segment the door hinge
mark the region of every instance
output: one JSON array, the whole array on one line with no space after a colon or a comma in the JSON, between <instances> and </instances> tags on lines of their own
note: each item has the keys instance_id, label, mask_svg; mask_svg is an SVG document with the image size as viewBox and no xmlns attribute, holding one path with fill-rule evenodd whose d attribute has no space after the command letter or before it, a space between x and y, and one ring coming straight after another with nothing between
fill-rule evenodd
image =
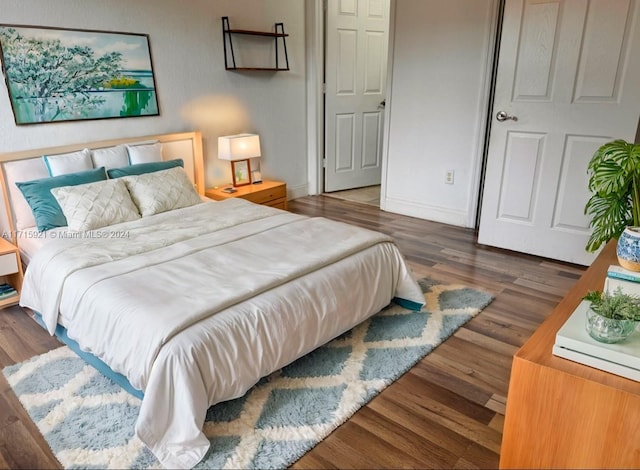
<instances>
[{"instance_id":1,"label":"door hinge","mask_svg":"<svg viewBox=\"0 0 640 470\"><path fill-rule=\"evenodd\" d=\"M323 168L326 168L327 166L327 161L326 156L324 159L323 157L322 164Z\"/></svg>"},{"instance_id":2,"label":"door hinge","mask_svg":"<svg viewBox=\"0 0 640 470\"><path fill-rule=\"evenodd\" d=\"M323 83L322 86L322 93L325 94L326 94L326 83Z\"/></svg>"}]
</instances>

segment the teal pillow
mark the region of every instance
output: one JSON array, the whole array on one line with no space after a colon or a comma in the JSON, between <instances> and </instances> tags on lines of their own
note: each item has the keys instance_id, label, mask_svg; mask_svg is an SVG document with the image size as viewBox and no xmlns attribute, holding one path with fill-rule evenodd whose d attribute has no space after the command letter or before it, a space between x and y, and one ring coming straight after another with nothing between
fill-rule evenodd
<instances>
[{"instance_id":1,"label":"teal pillow","mask_svg":"<svg viewBox=\"0 0 640 470\"><path fill-rule=\"evenodd\" d=\"M184 163L182 159L175 159L166 161L152 162L135 164L123 167L109 169L107 172L109 178L118 178L126 176L140 175L168 169L180 166L180 167L184 167Z\"/></svg>"},{"instance_id":2,"label":"teal pillow","mask_svg":"<svg viewBox=\"0 0 640 470\"><path fill-rule=\"evenodd\" d=\"M51 189L59 187L77 185L99 181L107 179L104 166L96 169L62 175L24 182L17 182L15 183L24 196L32 211L39 231L43 232L53 228L67 226L67 221L60 206L51 192Z\"/></svg>"}]
</instances>

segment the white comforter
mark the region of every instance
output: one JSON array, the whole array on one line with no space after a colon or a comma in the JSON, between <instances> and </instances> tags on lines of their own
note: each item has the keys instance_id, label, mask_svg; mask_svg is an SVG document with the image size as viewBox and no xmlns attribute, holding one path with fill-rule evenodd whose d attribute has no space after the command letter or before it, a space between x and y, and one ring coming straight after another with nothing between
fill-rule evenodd
<instances>
[{"instance_id":1,"label":"white comforter","mask_svg":"<svg viewBox=\"0 0 640 470\"><path fill-rule=\"evenodd\" d=\"M28 265L20 303L41 313L50 333L59 321L84 350L91 352L145 393L135 431L166 467L192 467L205 455L210 443L201 431L208 406L241 396L262 377L300 357L379 311L395 296L420 304L425 300L392 240L381 234L320 218L309 218L235 199L217 203L206 203L112 227L113 238L104 236L110 231L95 231L100 237L56 240L45 245Z\"/></svg>"}]
</instances>

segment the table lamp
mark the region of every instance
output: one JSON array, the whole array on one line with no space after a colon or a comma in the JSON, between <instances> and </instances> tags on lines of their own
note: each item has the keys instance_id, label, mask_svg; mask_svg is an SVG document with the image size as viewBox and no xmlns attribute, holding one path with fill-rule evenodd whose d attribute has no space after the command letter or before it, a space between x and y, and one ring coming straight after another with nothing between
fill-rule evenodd
<instances>
[{"instance_id":1,"label":"table lamp","mask_svg":"<svg viewBox=\"0 0 640 470\"><path fill-rule=\"evenodd\" d=\"M251 183L251 177L250 158L257 158L261 156L260 141L258 134L249 134L248 133L225 136L218 137L218 158L222 160L227 160L231 162L233 183L233 187L243 186Z\"/></svg>"}]
</instances>

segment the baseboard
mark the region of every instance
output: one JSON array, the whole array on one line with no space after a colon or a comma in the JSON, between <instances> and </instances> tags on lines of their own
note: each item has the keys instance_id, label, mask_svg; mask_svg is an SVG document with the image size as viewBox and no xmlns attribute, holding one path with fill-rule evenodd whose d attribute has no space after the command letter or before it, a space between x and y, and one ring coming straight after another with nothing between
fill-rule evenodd
<instances>
[{"instance_id":1,"label":"baseboard","mask_svg":"<svg viewBox=\"0 0 640 470\"><path fill-rule=\"evenodd\" d=\"M381 202L381 207L386 211L419 218L442 223L464 227L470 227L467 225L468 219L468 215L466 211L455 210L441 207L418 204L408 201L389 198L383 198Z\"/></svg>"},{"instance_id":2,"label":"baseboard","mask_svg":"<svg viewBox=\"0 0 640 470\"><path fill-rule=\"evenodd\" d=\"M309 195L309 188L308 184L304 184L297 186L291 186L287 185L287 200L291 200L303 197Z\"/></svg>"}]
</instances>

